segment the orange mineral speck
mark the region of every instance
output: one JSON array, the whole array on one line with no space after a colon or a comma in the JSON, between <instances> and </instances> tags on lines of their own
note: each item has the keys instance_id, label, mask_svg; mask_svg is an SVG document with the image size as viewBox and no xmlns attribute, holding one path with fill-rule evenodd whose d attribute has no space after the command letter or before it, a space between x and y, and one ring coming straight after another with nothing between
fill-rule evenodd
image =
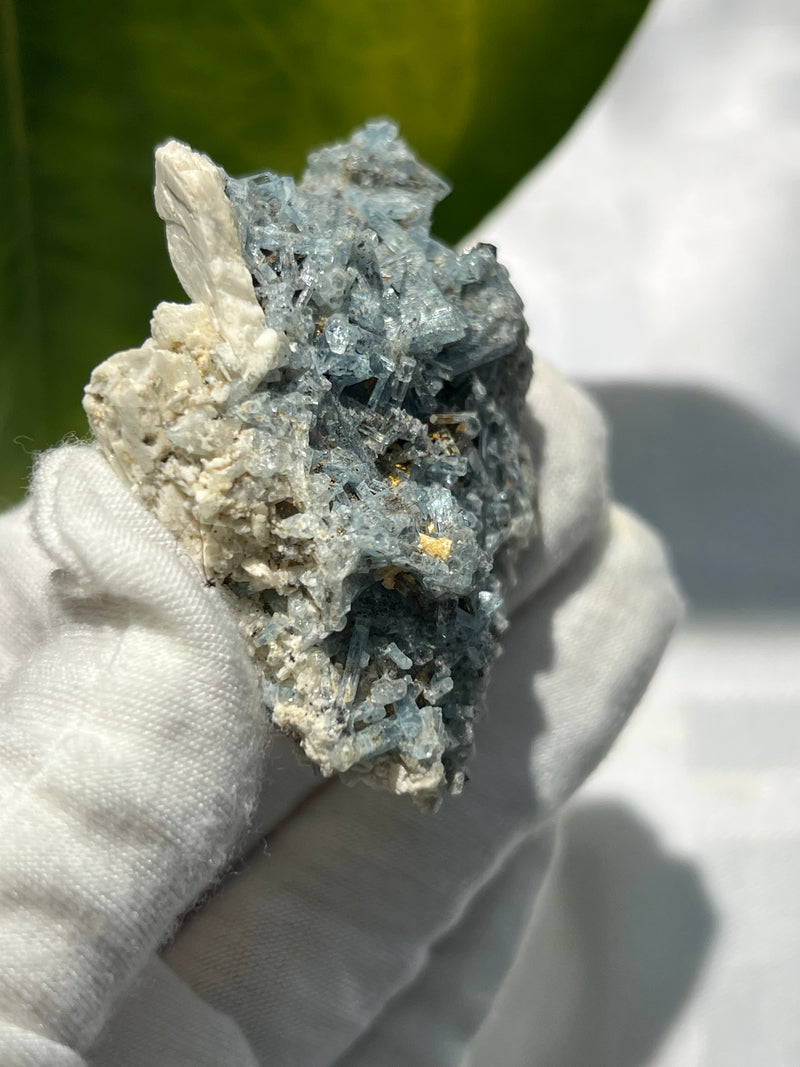
<instances>
[{"instance_id":1,"label":"orange mineral speck","mask_svg":"<svg viewBox=\"0 0 800 1067\"><path fill-rule=\"evenodd\" d=\"M444 537L439 538L420 533L417 547L419 551L423 552L432 557L442 560L447 560L451 553L453 542L451 539Z\"/></svg>"}]
</instances>

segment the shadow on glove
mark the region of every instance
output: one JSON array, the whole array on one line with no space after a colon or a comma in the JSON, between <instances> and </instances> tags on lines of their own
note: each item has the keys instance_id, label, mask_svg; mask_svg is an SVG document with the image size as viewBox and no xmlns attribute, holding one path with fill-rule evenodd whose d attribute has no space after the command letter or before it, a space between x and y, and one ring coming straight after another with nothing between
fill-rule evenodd
<instances>
[{"instance_id":1,"label":"shadow on glove","mask_svg":"<svg viewBox=\"0 0 800 1067\"><path fill-rule=\"evenodd\" d=\"M649 827L627 807L615 802L577 803L561 820L556 857L540 899L526 944L493 1013L471 1049L464 1067L485 1067L496 1062L504 1067L583 1067L639 1067L647 1062L692 991L716 932L716 915L696 866L667 852Z\"/></svg>"}]
</instances>

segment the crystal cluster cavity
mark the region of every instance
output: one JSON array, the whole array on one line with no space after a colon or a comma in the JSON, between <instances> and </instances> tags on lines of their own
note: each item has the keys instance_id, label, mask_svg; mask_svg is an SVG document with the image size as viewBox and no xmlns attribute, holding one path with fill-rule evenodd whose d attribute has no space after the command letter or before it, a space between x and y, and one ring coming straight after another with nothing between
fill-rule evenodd
<instances>
[{"instance_id":1,"label":"crystal cluster cavity","mask_svg":"<svg viewBox=\"0 0 800 1067\"><path fill-rule=\"evenodd\" d=\"M417 160L389 122L372 122L348 140L313 153L301 180L268 172L237 180L180 142L169 142L156 155L156 206L166 226L171 259L191 304L159 304L152 319L152 336L138 349L117 354L95 369L83 402L98 444L122 480L153 511L230 602L263 680L264 699L274 722L326 776L335 774L413 796L423 806L435 807L444 790L459 793L503 624L503 595L515 552L532 534L534 489L531 459L519 425L532 367L521 303L490 245L458 253L430 236L431 212L449 186Z\"/></svg>"}]
</instances>

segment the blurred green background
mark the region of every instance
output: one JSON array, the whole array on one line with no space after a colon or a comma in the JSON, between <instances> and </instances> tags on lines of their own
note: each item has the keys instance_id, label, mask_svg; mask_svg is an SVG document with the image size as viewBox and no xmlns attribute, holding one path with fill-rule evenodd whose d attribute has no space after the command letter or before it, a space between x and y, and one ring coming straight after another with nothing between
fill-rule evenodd
<instances>
[{"instance_id":1,"label":"blurred green background","mask_svg":"<svg viewBox=\"0 0 800 1067\"><path fill-rule=\"evenodd\" d=\"M401 0L226 0L97 3L93 0L0 0L2 43L2 142L0 153L0 507L23 495L33 453L69 434L88 432L79 401L91 368L114 351L137 345L147 336L151 309L162 299L183 299L168 263L162 229L152 205L152 149L169 136L187 141L235 175L265 168L298 174L309 148L344 135L369 116L395 117L410 144L453 183L455 192L438 208L433 229L451 242L466 234L562 137L604 78L642 14L647 0Z\"/></svg>"}]
</instances>

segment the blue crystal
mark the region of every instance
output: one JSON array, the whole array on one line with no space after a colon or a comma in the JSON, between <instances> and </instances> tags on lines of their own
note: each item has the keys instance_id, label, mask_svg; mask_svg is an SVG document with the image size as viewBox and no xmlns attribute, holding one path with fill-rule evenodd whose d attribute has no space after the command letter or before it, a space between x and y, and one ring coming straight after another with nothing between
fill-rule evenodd
<instances>
[{"instance_id":1,"label":"blue crystal","mask_svg":"<svg viewBox=\"0 0 800 1067\"><path fill-rule=\"evenodd\" d=\"M533 529L533 488L530 455L520 433L520 414L531 371L522 305L492 247L483 244L460 254L430 236L432 209L449 191L445 181L415 159L391 122L370 122L344 142L313 152L300 182L270 172L226 183L256 297L282 344L280 362L250 398L225 413L262 433L263 464L280 479L283 445L300 450L311 493L276 527L288 550L313 512L310 559L284 609L273 612L253 641L260 647L286 634L313 634L307 641L332 662L338 682L325 712L331 747L330 767L350 775L371 774L381 760L419 772L439 761L445 786L459 792L504 619L501 608L512 556ZM264 694L270 702L303 700L303 694L267 681Z\"/></svg>"}]
</instances>

